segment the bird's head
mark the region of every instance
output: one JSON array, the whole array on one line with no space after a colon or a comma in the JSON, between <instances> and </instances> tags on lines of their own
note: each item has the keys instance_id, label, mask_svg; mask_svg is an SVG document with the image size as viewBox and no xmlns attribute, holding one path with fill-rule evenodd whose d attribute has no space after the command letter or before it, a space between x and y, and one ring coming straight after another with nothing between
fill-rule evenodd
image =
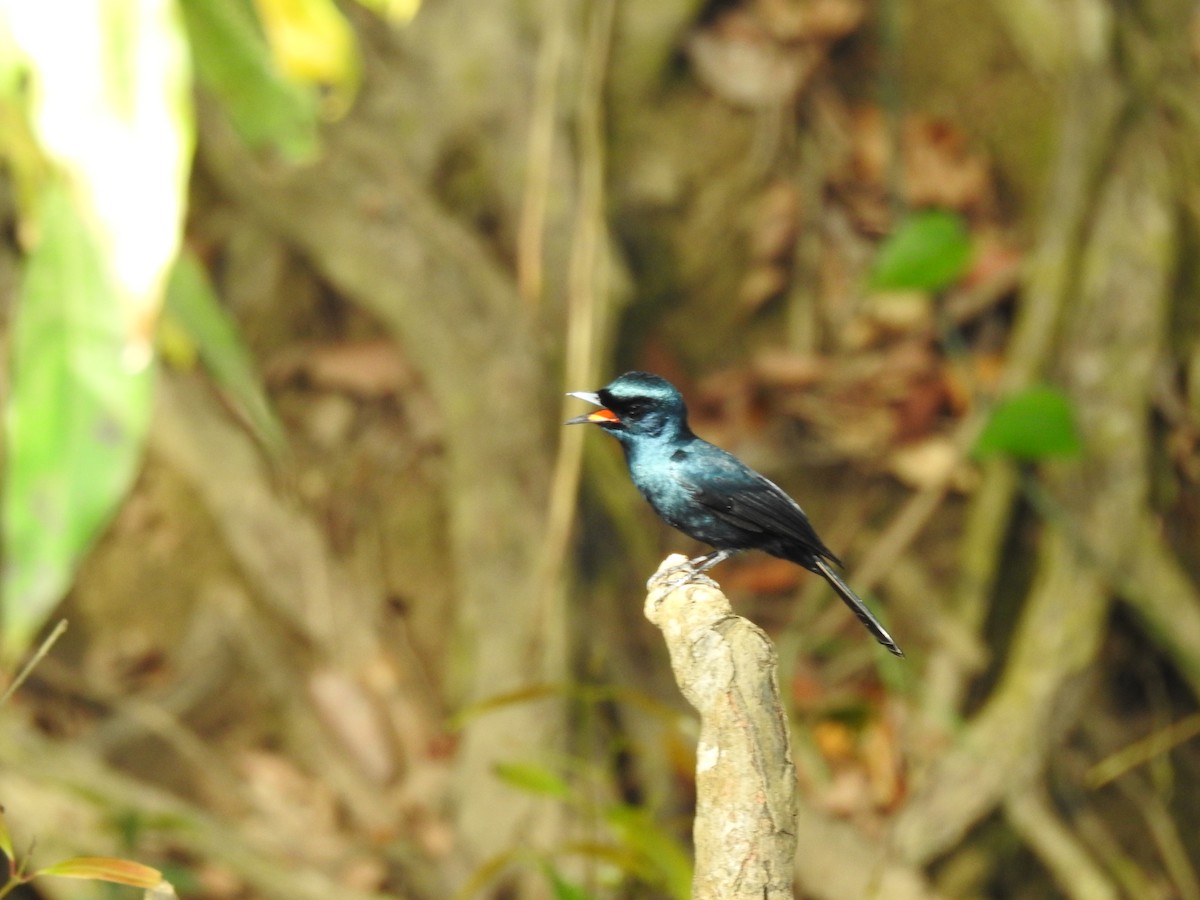
<instances>
[{"instance_id":1,"label":"bird's head","mask_svg":"<svg viewBox=\"0 0 1200 900\"><path fill-rule=\"evenodd\" d=\"M571 392L570 395L594 404L600 408L594 412L571 419L566 424L597 424L624 442L638 438L671 438L688 433L686 405L680 392L662 377L644 372L629 372L619 377L597 392Z\"/></svg>"}]
</instances>

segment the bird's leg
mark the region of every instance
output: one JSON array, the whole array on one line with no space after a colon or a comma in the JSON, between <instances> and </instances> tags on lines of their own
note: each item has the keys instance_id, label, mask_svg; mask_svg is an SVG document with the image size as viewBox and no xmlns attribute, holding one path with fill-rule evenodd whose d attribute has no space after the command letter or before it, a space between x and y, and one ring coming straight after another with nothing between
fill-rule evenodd
<instances>
[{"instance_id":1,"label":"bird's leg","mask_svg":"<svg viewBox=\"0 0 1200 900\"><path fill-rule=\"evenodd\" d=\"M715 550L703 555L689 560L687 564L691 569L693 574L700 574L704 572L730 557L737 551L728 549Z\"/></svg>"},{"instance_id":2,"label":"bird's leg","mask_svg":"<svg viewBox=\"0 0 1200 900\"><path fill-rule=\"evenodd\" d=\"M738 551L727 549L712 551L708 553L686 561L663 571L651 579L651 584L658 584L667 589L672 589L690 581L731 556ZM676 573L683 573L676 577Z\"/></svg>"}]
</instances>

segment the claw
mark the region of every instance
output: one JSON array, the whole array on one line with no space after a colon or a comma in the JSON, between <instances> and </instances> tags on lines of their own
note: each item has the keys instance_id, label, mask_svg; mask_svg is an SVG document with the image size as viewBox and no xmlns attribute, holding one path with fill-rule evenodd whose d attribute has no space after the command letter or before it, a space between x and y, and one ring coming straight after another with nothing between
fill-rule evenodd
<instances>
[{"instance_id":1,"label":"claw","mask_svg":"<svg viewBox=\"0 0 1200 900\"><path fill-rule=\"evenodd\" d=\"M658 572L651 576L646 585L648 591L659 589L672 590L689 581L695 573L689 561ZM682 576L672 577L681 572Z\"/></svg>"},{"instance_id":2,"label":"claw","mask_svg":"<svg viewBox=\"0 0 1200 900\"><path fill-rule=\"evenodd\" d=\"M654 574L647 583L647 590L659 588L672 590L685 584L694 582L703 583L716 587L716 582L702 574L709 569L733 555L734 550L717 550L688 560ZM682 574L667 581L663 580L682 572Z\"/></svg>"}]
</instances>

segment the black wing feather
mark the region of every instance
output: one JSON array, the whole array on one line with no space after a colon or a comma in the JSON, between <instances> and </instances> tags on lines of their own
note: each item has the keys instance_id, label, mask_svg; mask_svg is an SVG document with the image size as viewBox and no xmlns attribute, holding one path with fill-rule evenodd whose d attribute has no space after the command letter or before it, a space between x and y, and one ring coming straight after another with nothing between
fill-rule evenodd
<instances>
[{"instance_id":1,"label":"black wing feather","mask_svg":"<svg viewBox=\"0 0 1200 900\"><path fill-rule=\"evenodd\" d=\"M687 486L695 500L716 516L739 528L776 537L783 545L790 544L788 557L810 569L812 560L801 557L824 558L841 566L840 561L822 542L801 507L776 484L729 456L721 460L721 464L707 466L702 483L690 482Z\"/></svg>"},{"instance_id":2,"label":"black wing feather","mask_svg":"<svg viewBox=\"0 0 1200 900\"><path fill-rule=\"evenodd\" d=\"M823 544L801 507L777 485L730 457L708 466L702 483L689 482L686 486L696 501L717 517L741 529L775 539L780 554L823 576L850 609L880 643L896 656L905 656L900 647L862 601L829 564L841 565L840 560Z\"/></svg>"}]
</instances>

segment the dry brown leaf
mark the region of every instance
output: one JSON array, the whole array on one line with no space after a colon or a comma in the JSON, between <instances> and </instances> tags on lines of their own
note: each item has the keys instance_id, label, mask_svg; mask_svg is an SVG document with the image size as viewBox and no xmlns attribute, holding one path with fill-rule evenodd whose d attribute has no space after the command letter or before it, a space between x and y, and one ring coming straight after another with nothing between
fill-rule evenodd
<instances>
[{"instance_id":1,"label":"dry brown leaf","mask_svg":"<svg viewBox=\"0 0 1200 900\"><path fill-rule=\"evenodd\" d=\"M769 388L797 389L809 387L819 382L823 377L827 367L827 361L822 357L811 355L805 355L773 349L767 349L758 353L751 362L753 375L758 382Z\"/></svg>"},{"instance_id":2,"label":"dry brown leaf","mask_svg":"<svg viewBox=\"0 0 1200 900\"><path fill-rule=\"evenodd\" d=\"M442 857L450 853L453 848L455 837L451 823L444 816L447 796L450 792L452 773L449 759L436 760L417 760L407 770L398 798L398 807L403 813L408 828L427 853L435 857Z\"/></svg>"},{"instance_id":3,"label":"dry brown leaf","mask_svg":"<svg viewBox=\"0 0 1200 900\"><path fill-rule=\"evenodd\" d=\"M898 186L908 207L934 206L974 213L986 213L994 208L994 187L990 163L986 156L974 149L964 131L946 120L927 116L913 115L905 118L900 127L903 167L903 183ZM894 187L891 182L894 153L894 134L885 114L878 106L854 109L850 118L851 155L849 172L843 178L849 181L844 187L856 201L853 206L857 220L876 226L883 205Z\"/></svg>"},{"instance_id":4,"label":"dry brown leaf","mask_svg":"<svg viewBox=\"0 0 1200 900\"><path fill-rule=\"evenodd\" d=\"M748 270L743 277L738 291L737 304L744 312L753 313L769 301L784 292L788 285L789 277L786 269L778 265L757 265Z\"/></svg>"},{"instance_id":5,"label":"dry brown leaf","mask_svg":"<svg viewBox=\"0 0 1200 900\"><path fill-rule=\"evenodd\" d=\"M994 199L990 166L986 158L972 150L965 132L948 121L924 116L912 116L906 120L903 131L904 153L905 192L908 205L915 207L933 206L964 211L984 211L992 208Z\"/></svg>"},{"instance_id":6,"label":"dry brown leaf","mask_svg":"<svg viewBox=\"0 0 1200 900\"><path fill-rule=\"evenodd\" d=\"M894 440L900 444L911 443L925 438L937 430L950 410L951 394L937 371L906 380L904 393L898 401L893 403L895 418Z\"/></svg>"},{"instance_id":7,"label":"dry brown leaf","mask_svg":"<svg viewBox=\"0 0 1200 900\"><path fill-rule=\"evenodd\" d=\"M897 291L873 293L864 304L863 315L869 318L878 340L895 335L921 334L928 333L933 327L933 306L927 292L914 290L910 291Z\"/></svg>"},{"instance_id":8,"label":"dry brown leaf","mask_svg":"<svg viewBox=\"0 0 1200 900\"><path fill-rule=\"evenodd\" d=\"M953 439L947 436L935 436L895 449L890 456L889 468L900 481L917 488L933 487L946 483L962 464L960 453Z\"/></svg>"},{"instance_id":9,"label":"dry brown leaf","mask_svg":"<svg viewBox=\"0 0 1200 900\"><path fill-rule=\"evenodd\" d=\"M249 750L242 754L235 765L244 778L246 789L244 795L253 803L253 812L243 820L243 828L266 846L277 846L293 858L318 862L335 860L341 852L342 843L338 805L331 788L320 779L303 772L290 760L279 754L261 750Z\"/></svg>"},{"instance_id":10,"label":"dry brown leaf","mask_svg":"<svg viewBox=\"0 0 1200 900\"><path fill-rule=\"evenodd\" d=\"M891 807L900 799L902 789L902 759L895 730L882 720L869 722L860 737L860 753L870 787L871 800L875 807Z\"/></svg>"},{"instance_id":11,"label":"dry brown leaf","mask_svg":"<svg viewBox=\"0 0 1200 900\"><path fill-rule=\"evenodd\" d=\"M960 281L960 287L966 289L1000 280L1015 282L1015 276L1019 270L1024 258L1022 251L1014 245L994 228L982 227L972 230L973 249L971 266Z\"/></svg>"},{"instance_id":12,"label":"dry brown leaf","mask_svg":"<svg viewBox=\"0 0 1200 900\"><path fill-rule=\"evenodd\" d=\"M784 41L814 41L831 42L844 37L858 28L864 17L864 8L861 0L755 0L755 9L761 19L774 36Z\"/></svg>"},{"instance_id":13,"label":"dry brown leaf","mask_svg":"<svg viewBox=\"0 0 1200 900\"><path fill-rule=\"evenodd\" d=\"M759 198L749 227L748 250L751 259L757 261L790 263L799 227L800 204L799 193L795 185L788 181L776 180L766 187Z\"/></svg>"},{"instance_id":14,"label":"dry brown leaf","mask_svg":"<svg viewBox=\"0 0 1200 900\"><path fill-rule=\"evenodd\" d=\"M763 108L782 104L799 93L821 57L816 50L800 45L786 45L779 42L766 30L756 16L742 9L732 9L691 34L687 40L685 48L698 80L720 98L735 106L750 108Z\"/></svg>"},{"instance_id":15,"label":"dry brown leaf","mask_svg":"<svg viewBox=\"0 0 1200 900\"><path fill-rule=\"evenodd\" d=\"M393 744L386 729L377 701L355 680L341 672L326 668L314 672L309 678L309 692L320 721L335 736L347 757L353 761L364 776L376 784L386 784L394 778L398 767Z\"/></svg>"},{"instance_id":16,"label":"dry brown leaf","mask_svg":"<svg viewBox=\"0 0 1200 900\"><path fill-rule=\"evenodd\" d=\"M871 807L871 787L867 774L861 767L841 769L834 773L832 780L825 788L820 797L820 804L823 809L838 816L848 817L865 810Z\"/></svg>"},{"instance_id":17,"label":"dry brown leaf","mask_svg":"<svg viewBox=\"0 0 1200 900\"><path fill-rule=\"evenodd\" d=\"M244 880L226 866L219 864L206 862L193 867L193 871L198 881L204 897L219 900L223 898L233 898L246 896L246 886Z\"/></svg>"},{"instance_id":18,"label":"dry brown leaf","mask_svg":"<svg viewBox=\"0 0 1200 900\"><path fill-rule=\"evenodd\" d=\"M395 396L416 382L414 371L393 342L388 340L365 340L359 341L294 346L278 354L267 367L268 382L279 384L302 378L315 388L343 392L359 397L372 398Z\"/></svg>"},{"instance_id":19,"label":"dry brown leaf","mask_svg":"<svg viewBox=\"0 0 1200 900\"><path fill-rule=\"evenodd\" d=\"M852 177L855 181L880 188L886 184L892 155L892 141L888 122L881 108L876 106L865 106L852 109L849 120L849 134L852 149L851 153Z\"/></svg>"},{"instance_id":20,"label":"dry brown leaf","mask_svg":"<svg viewBox=\"0 0 1200 900\"><path fill-rule=\"evenodd\" d=\"M846 724L833 720L825 720L815 724L812 729L813 741L824 758L831 763L842 763L852 761L857 755L857 736Z\"/></svg>"}]
</instances>

